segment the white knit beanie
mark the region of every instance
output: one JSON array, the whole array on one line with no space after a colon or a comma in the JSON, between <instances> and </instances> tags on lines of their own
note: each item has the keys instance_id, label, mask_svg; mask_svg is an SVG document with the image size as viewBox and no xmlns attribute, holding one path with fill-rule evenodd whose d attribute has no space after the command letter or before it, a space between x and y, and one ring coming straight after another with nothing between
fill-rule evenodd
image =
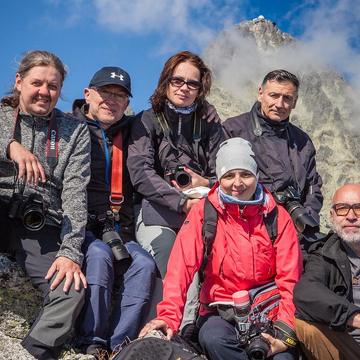
<instances>
[{"instance_id":1,"label":"white knit beanie","mask_svg":"<svg viewBox=\"0 0 360 360\"><path fill-rule=\"evenodd\" d=\"M220 144L219 149L216 155L216 173L218 181L226 173L231 170L240 169L246 170L257 176L258 168L255 159L255 155L252 149L251 145L248 141L240 137L237 137L226 140Z\"/></svg>"}]
</instances>

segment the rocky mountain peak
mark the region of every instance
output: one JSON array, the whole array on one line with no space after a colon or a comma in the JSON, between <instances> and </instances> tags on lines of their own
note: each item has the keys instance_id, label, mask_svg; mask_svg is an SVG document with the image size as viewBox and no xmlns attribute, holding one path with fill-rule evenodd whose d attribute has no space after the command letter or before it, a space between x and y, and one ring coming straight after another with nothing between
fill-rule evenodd
<instances>
[{"instance_id":1,"label":"rocky mountain peak","mask_svg":"<svg viewBox=\"0 0 360 360\"><path fill-rule=\"evenodd\" d=\"M252 37L255 41L258 48L264 51L269 50L277 49L282 46L286 46L287 45L294 41L294 39L290 34L283 32L277 27L276 23L270 20L265 19L264 16L260 15L252 20L242 22L234 27L241 33L243 37Z\"/></svg>"}]
</instances>

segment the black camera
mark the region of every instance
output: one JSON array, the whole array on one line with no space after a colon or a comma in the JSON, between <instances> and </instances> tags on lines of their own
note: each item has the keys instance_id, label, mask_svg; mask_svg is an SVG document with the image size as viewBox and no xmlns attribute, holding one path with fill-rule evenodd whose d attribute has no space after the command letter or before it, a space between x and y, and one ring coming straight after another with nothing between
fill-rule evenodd
<instances>
[{"instance_id":1,"label":"black camera","mask_svg":"<svg viewBox=\"0 0 360 360\"><path fill-rule=\"evenodd\" d=\"M113 214L110 210L107 213L107 218L104 224L102 236L102 241L108 245L111 249L113 254L116 261L122 261L130 265L131 261L131 257L126 248L119 234L115 229L114 224Z\"/></svg>"},{"instance_id":2,"label":"black camera","mask_svg":"<svg viewBox=\"0 0 360 360\"><path fill-rule=\"evenodd\" d=\"M250 360L262 360L266 359L268 354L270 350L270 345L268 341L260 333L266 333L274 337L274 333L272 325L272 321L264 317L259 314L254 314L249 316L249 322L246 327L240 326L245 324L241 324L237 327L238 333L238 338L241 345L244 346Z\"/></svg>"},{"instance_id":3,"label":"black camera","mask_svg":"<svg viewBox=\"0 0 360 360\"><path fill-rule=\"evenodd\" d=\"M44 201L42 196L36 193L25 196L22 192L13 194L10 203L8 216L12 219L21 219L24 226L27 230L33 231L37 231L41 230L44 226L46 221L46 214L47 208Z\"/></svg>"},{"instance_id":4,"label":"black camera","mask_svg":"<svg viewBox=\"0 0 360 360\"><path fill-rule=\"evenodd\" d=\"M290 186L281 192L276 192L273 194L277 203L283 205L290 215L295 225L297 230L302 233L308 228L319 228L319 223L313 216L309 214L305 207L300 204L301 197L299 193L294 187Z\"/></svg>"},{"instance_id":5,"label":"black camera","mask_svg":"<svg viewBox=\"0 0 360 360\"><path fill-rule=\"evenodd\" d=\"M170 185L172 180L176 181L177 184L181 187L186 187L191 184L191 176L184 170L185 166L181 165L179 165L174 168L168 169L165 173L165 179Z\"/></svg>"}]
</instances>

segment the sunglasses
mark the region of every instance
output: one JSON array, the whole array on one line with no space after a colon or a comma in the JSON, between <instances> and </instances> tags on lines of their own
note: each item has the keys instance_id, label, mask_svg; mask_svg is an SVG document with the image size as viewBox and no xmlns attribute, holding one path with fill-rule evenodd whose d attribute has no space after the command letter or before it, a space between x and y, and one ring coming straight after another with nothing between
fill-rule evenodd
<instances>
[{"instance_id":1,"label":"sunglasses","mask_svg":"<svg viewBox=\"0 0 360 360\"><path fill-rule=\"evenodd\" d=\"M332 208L335 212L337 216L347 216L350 210L352 209L356 217L359 218L360 216L360 203L353 204L353 205L343 203L333 204Z\"/></svg>"},{"instance_id":2,"label":"sunglasses","mask_svg":"<svg viewBox=\"0 0 360 360\"><path fill-rule=\"evenodd\" d=\"M121 93L117 93L109 91L105 89L95 87L91 87L101 96L102 99L107 100L108 100L112 99L118 102L122 102L127 101L129 97L127 94Z\"/></svg>"},{"instance_id":3,"label":"sunglasses","mask_svg":"<svg viewBox=\"0 0 360 360\"><path fill-rule=\"evenodd\" d=\"M185 84L187 85L188 89L193 90L198 90L201 88L202 84L201 82L194 80L190 80L186 81L182 78L178 77L171 77L169 80L170 84L175 87L179 88L183 86Z\"/></svg>"}]
</instances>

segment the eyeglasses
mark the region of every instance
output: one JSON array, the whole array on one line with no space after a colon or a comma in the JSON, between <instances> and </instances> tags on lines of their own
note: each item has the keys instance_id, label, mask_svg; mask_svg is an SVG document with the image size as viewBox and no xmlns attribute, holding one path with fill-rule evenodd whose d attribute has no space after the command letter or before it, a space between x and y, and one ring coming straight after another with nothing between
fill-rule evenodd
<instances>
[{"instance_id":1,"label":"eyeglasses","mask_svg":"<svg viewBox=\"0 0 360 360\"><path fill-rule=\"evenodd\" d=\"M193 90L197 90L201 88L202 87L202 83L198 81L194 80L189 80L187 81L182 78L178 77L171 77L169 80L170 84L175 87L179 88L183 86L185 84L187 85L188 89Z\"/></svg>"},{"instance_id":2,"label":"eyeglasses","mask_svg":"<svg viewBox=\"0 0 360 360\"><path fill-rule=\"evenodd\" d=\"M121 93L117 93L109 91L108 90L95 87L91 87L105 100L109 100L112 99L118 102L122 102L127 101L129 97L127 94Z\"/></svg>"},{"instance_id":3,"label":"eyeglasses","mask_svg":"<svg viewBox=\"0 0 360 360\"><path fill-rule=\"evenodd\" d=\"M356 217L359 218L360 216L360 203L353 204L353 205L343 203L333 204L332 208L335 212L337 216L347 216L350 210L352 209Z\"/></svg>"}]
</instances>

